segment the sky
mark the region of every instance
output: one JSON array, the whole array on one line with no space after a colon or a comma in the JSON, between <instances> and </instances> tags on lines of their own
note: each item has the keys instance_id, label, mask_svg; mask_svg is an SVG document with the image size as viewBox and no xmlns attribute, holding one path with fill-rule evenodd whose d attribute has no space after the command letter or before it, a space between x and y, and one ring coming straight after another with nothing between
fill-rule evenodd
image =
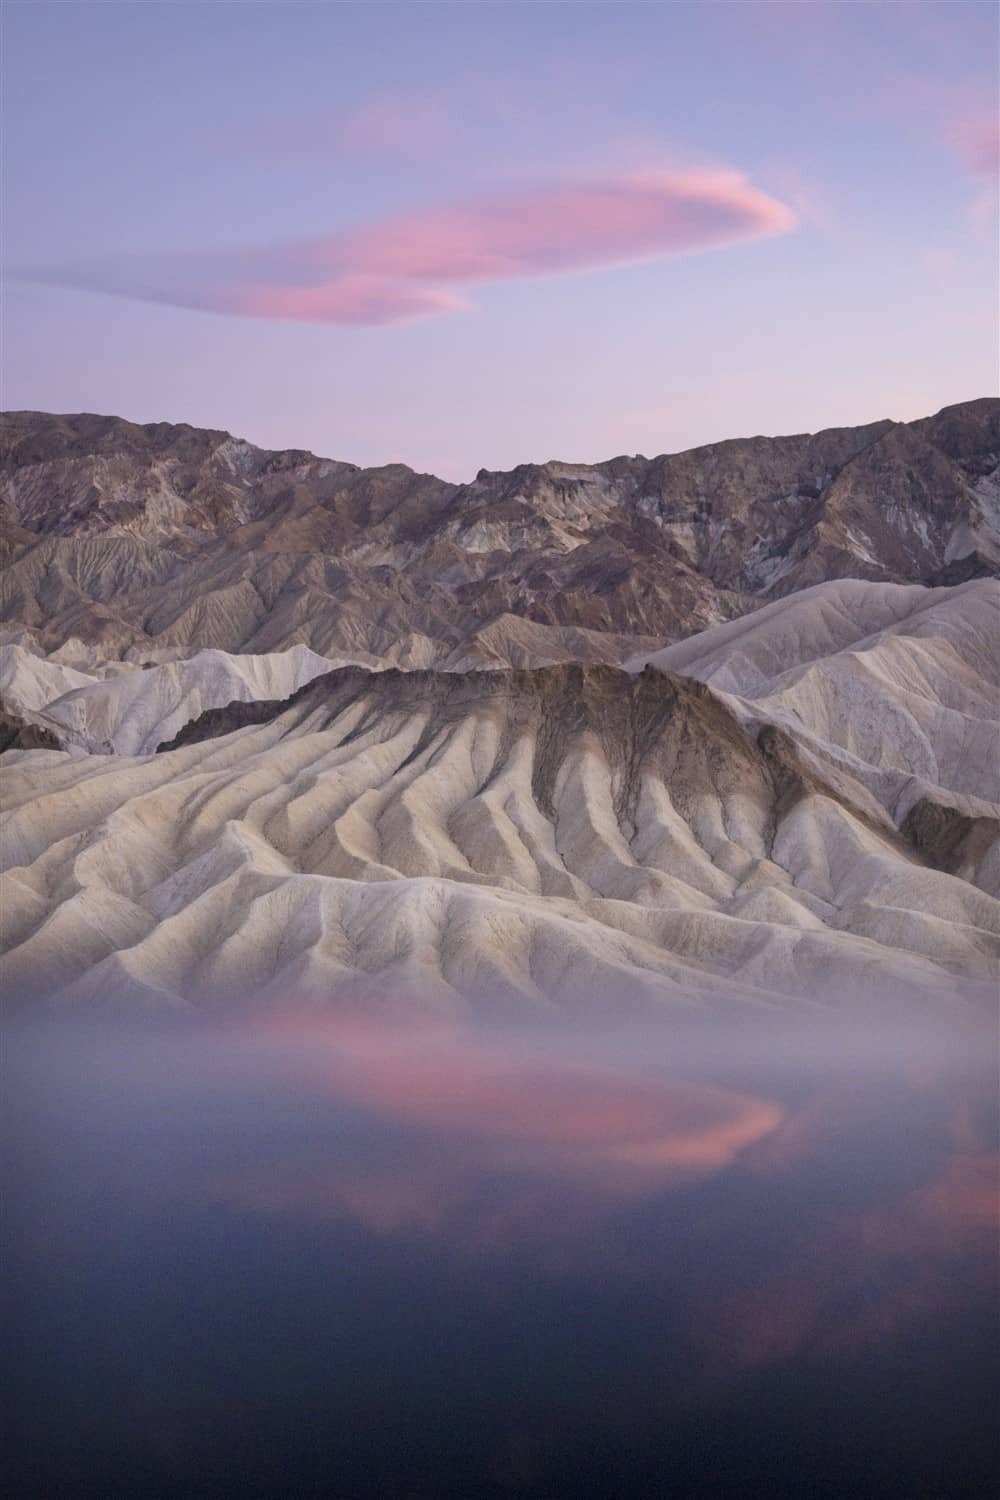
<instances>
[{"instance_id":1,"label":"sky","mask_svg":"<svg viewBox=\"0 0 1000 1500\"><path fill-rule=\"evenodd\" d=\"M265 447L300 447L365 465L397 461L456 480L520 463L670 452L723 438L915 417L998 389L998 11L992 0L885 3L439 3L397 4L6 0L3 16L3 407L86 412L224 428Z\"/></svg>"}]
</instances>

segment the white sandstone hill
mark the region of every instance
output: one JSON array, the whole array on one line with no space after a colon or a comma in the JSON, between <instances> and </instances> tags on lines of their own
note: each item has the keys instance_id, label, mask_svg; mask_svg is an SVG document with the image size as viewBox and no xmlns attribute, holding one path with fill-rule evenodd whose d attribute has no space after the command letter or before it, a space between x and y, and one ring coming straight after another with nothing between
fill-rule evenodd
<instances>
[{"instance_id":1,"label":"white sandstone hill","mask_svg":"<svg viewBox=\"0 0 1000 1500\"><path fill-rule=\"evenodd\" d=\"M204 711L237 701L284 700L304 684L329 671L336 664L302 646L266 655L236 656L213 650L204 650L185 660L122 670L103 678L89 676L38 657L16 645L0 646L0 694L19 717L53 735L64 749L76 747L94 753L137 755L151 753Z\"/></svg>"},{"instance_id":2,"label":"white sandstone hill","mask_svg":"<svg viewBox=\"0 0 1000 1500\"><path fill-rule=\"evenodd\" d=\"M1000 580L980 579L948 590L844 580L823 584L745 617L656 652L639 654L628 663L633 669L648 662L692 676L722 693L745 720L783 726L825 759L857 776L893 814L903 817L917 795L932 787L968 797L1000 803Z\"/></svg>"},{"instance_id":3,"label":"white sandstone hill","mask_svg":"<svg viewBox=\"0 0 1000 1500\"><path fill-rule=\"evenodd\" d=\"M659 652L647 669L570 665L457 672L335 669L313 656L288 693L277 668L235 666L242 689L223 705L215 688L188 688L183 702L153 689L148 720L134 718L141 683L164 666L75 687L40 708L45 713L93 694L83 730L62 712L61 729L147 749L176 721L180 732L159 754L82 755L79 750L13 749L3 758L3 984L14 1001L41 993L66 1003L471 1005L503 1011L554 1006L570 1011L734 1004L987 1004L995 993L1000 949L1000 809L997 805L997 584L985 579L943 590L838 580ZM201 652L165 682L212 677Z\"/></svg>"}]
</instances>

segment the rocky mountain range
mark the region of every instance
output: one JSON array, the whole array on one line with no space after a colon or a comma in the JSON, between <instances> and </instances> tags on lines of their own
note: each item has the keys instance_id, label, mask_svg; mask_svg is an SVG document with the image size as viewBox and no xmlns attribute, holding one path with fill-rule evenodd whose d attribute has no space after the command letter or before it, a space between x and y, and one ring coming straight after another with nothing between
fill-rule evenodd
<instances>
[{"instance_id":1,"label":"rocky mountain range","mask_svg":"<svg viewBox=\"0 0 1000 1500\"><path fill-rule=\"evenodd\" d=\"M844 577L935 586L995 573L1000 565L1000 401L982 399L910 424L888 422L797 437L740 439L661 458L621 457L593 466L555 462L490 473L460 487L397 465L367 470L300 451L267 452L224 433L163 424L141 427L114 418L13 413L0 425L0 495L4 556L0 624L25 630L48 652L76 639L108 656L166 659L204 648L261 654L302 644L326 656L384 659L400 665L526 664L533 660L620 661L624 637L653 645L676 639L822 581Z\"/></svg>"},{"instance_id":2,"label":"rocky mountain range","mask_svg":"<svg viewBox=\"0 0 1000 1500\"><path fill-rule=\"evenodd\" d=\"M367 470L297 451L270 453L223 433L89 416L6 415L0 428L4 566L0 584L0 912L5 988L14 1001L177 1005L342 1004L573 1010L707 1006L991 1004L1000 970L1000 401L982 399L918 422L727 442L673 456L525 466L458 486L396 466Z\"/></svg>"}]
</instances>

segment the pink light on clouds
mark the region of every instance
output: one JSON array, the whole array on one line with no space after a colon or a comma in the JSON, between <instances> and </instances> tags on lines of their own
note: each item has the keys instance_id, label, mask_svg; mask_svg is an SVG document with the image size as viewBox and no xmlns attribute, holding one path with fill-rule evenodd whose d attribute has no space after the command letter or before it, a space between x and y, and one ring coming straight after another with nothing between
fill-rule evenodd
<instances>
[{"instance_id":1,"label":"pink light on clouds","mask_svg":"<svg viewBox=\"0 0 1000 1500\"><path fill-rule=\"evenodd\" d=\"M632 175L509 192L406 215L303 242L258 249L119 258L20 273L31 279L247 317L355 325L395 323L464 307L453 287L568 274L650 260L786 233L797 225L794 210L730 170Z\"/></svg>"},{"instance_id":2,"label":"pink light on clouds","mask_svg":"<svg viewBox=\"0 0 1000 1500\"><path fill-rule=\"evenodd\" d=\"M258 318L369 326L407 321L437 313L463 310L468 304L445 291L374 275L346 275L316 286L272 286L257 283L237 284L230 291L219 293L209 306L210 310Z\"/></svg>"},{"instance_id":3,"label":"pink light on clouds","mask_svg":"<svg viewBox=\"0 0 1000 1500\"><path fill-rule=\"evenodd\" d=\"M975 173L995 180L1000 172L1000 120L995 113L966 124L956 134L956 143L970 170Z\"/></svg>"}]
</instances>

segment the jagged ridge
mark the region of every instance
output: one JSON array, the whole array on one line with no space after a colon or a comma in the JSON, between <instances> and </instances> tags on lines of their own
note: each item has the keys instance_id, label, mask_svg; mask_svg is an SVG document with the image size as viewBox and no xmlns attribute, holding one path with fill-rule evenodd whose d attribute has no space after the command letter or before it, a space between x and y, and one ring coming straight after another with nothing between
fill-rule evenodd
<instances>
[{"instance_id":1,"label":"jagged ridge","mask_svg":"<svg viewBox=\"0 0 1000 1500\"><path fill-rule=\"evenodd\" d=\"M47 651L77 636L112 654L209 648L260 653L305 644L324 656L375 656L405 667L516 660L524 624L533 627L532 654L614 661L622 653L601 646L602 634L672 640L818 582L840 576L934 585L997 572L1000 561L1000 402L983 399L908 425L885 422L805 436L735 440L660 458L622 457L597 465L529 464L458 487L394 464L370 471L297 451L271 454L226 434L160 424L145 429L113 418L11 414L0 429L0 489L8 564L0 593L0 620L35 633Z\"/></svg>"}]
</instances>

